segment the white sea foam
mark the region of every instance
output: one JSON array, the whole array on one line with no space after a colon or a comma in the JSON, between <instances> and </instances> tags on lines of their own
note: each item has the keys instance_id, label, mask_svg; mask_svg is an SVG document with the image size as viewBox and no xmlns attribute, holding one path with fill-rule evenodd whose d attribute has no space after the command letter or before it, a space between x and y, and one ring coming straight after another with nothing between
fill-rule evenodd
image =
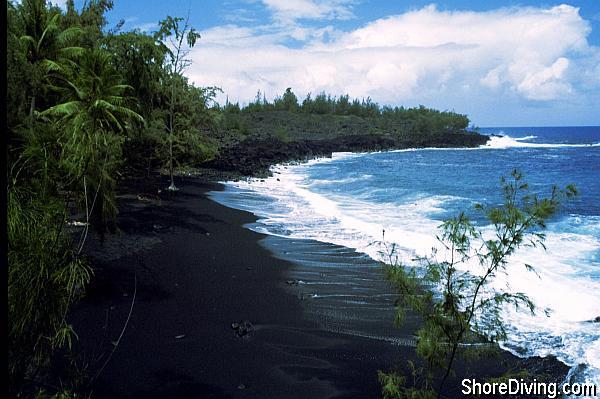
<instances>
[{"instance_id":1,"label":"white sea foam","mask_svg":"<svg viewBox=\"0 0 600 399\"><path fill-rule=\"evenodd\" d=\"M426 151L468 151L486 149L497 149L520 148L573 148L600 147L600 143L593 143L585 144L579 143L575 144L567 143L540 143L530 142L530 140L534 140L538 137L533 135L514 138L507 135L492 135L486 144L476 147L470 147L454 148L450 147L446 148L435 147L415 148L392 150L388 152L403 152Z\"/></svg>"},{"instance_id":2,"label":"white sea foam","mask_svg":"<svg viewBox=\"0 0 600 399\"><path fill-rule=\"evenodd\" d=\"M353 183L359 181L372 179L374 175L367 174L363 174L363 175L341 179L313 179L311 182L311 186L323 184L324 185L336 184L340 184Z\"/></svg>"},{"instance_id":3,"label":"white sea foam","mask_svg":"<svg viewBox=\"0 0 600 399\"><path fill-rule=\"evenodd\" d=\"M531 298L538 308L537 315L531 315L525 312L518 312L513 309L506 309L505 316L511 327L508 343L509 347L518 347L527 355L540 355L553 354L566 363L574 366L583 362L590 366L588 378L600 383L600 369L596 347L600 345L600 329L598 324L590 322L600 314L600 282L580 272L582 265L589 263L589 257L600 249L600 241L593 236L581 234L550 232L546 238L547 252L540 248L523 248L512 257L507 269L507 274L499 276L496 287L509 286L512 292L524 292ZM537 275L526 270L524 264L534 265ZM544 310L549 310L549 316L545 315Z\"/></svg>"},{"instance_id":4,"label":"white sea foam","mask_svg":"<svg viewBox=\"0 0 600 399\"><path fill-rule=\"evenodd\" d=\"M538 143L526 142L529 140L536 138L536 136L529 136L518 138L513 138L507 135L501 136L491 136L489 141L484 145L478 148L503 149L519 147L522 148L572 148L595 147L599 147L600 143L582 144L552 143Z\"/></svg>"},{"instance_id":5,"label":"white sea foam","mask_svg":"<svg viewBox=\"0 0 600 399\"><path fill-rule=\"evenodd\" d=\"M531 135L527 136L518 138L514 138L514 140L519 141L523 141L532 140L537 138L538 137L534 135Z\"/></svg>"},{"instance_id":6,"label":"white sea foam","mask_svg":"<svg viewBox=\"0 0 600 399\"><path fill-rule=\"evenodd\" d=\"M510 287L511 292L525 292L540 309L535 316L509 308L503 313L510 326L509 339L504 347L516 354L527 356L543 356L553 354L566 363L575 366L581 363L589 365L574 378L600 383L600 326L590 321L600 315L600 280L591 277L592 273L598 273L598 260L591 259L600 249L600 241L595 233L600 230L600 216L569 215L549 228L546 241L548 251L538 248L523 248L512 256L505 275L501 275L495 282L497 288ZM238 193L252 192L269 199L267 204L245 207L260 217L259 224L254 227L261 232L293 238L311 239L346 246L380 259L380 248L374 242L381 240L384 229L386 241L397 243L402 262L411 262L416 255L423 256L429 255L433 247L440 247L434 235L440 222L432 219L431 214L441 211L448 202L458 198L450 196L416 196L400 203L371 203L359 197L330 193L326 196L311 190L316 181L308 178L307 168L316 163L361 155L342 153L332 157L295 165L280 165L272 168L273 177L226 183ZM536 137L530 136L515 139L506 136L494 138L489 148L503 148L528 146L548 148L553 147L582 147L587 145L523 143ZM537 274L526 271L525 264L535 265ZM466 265L471 272L477 273L477 265ZM363 175L356 178L371 178Z\"/></svg>"}]
</instances>

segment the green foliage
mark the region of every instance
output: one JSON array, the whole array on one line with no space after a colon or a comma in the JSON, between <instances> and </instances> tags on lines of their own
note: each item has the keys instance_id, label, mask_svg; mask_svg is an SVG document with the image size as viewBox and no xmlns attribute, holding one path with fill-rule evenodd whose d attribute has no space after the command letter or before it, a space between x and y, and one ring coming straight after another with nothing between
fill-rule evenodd
<instances>
[{"instance_id":1,"label":"green foliage","mask_svg":"<svg viewBox=\"0 0 600 399\"><path fill-rule=\"evenodd\" d=\"M20 24L21 32L12 31L14 36L18 35L21 49L29 64L28 70L30 79L28 94L30 98L29 116L32 117L37 108L36 100L42 92L49 77L58 72L62 72L64 67L70 64L72 58L81 55L83 48L72 45L81 31L78 27L71 27L67 29L61 29L60 24L61 13L57 9L47 8L44 0L24 0L17 14L20 18Z\"/></svg>"},{"instance_id":2,"label":"green foliage","mask_svg":"<svg viewBox=\"0 0 600 399\"><path fill-rule=\"evenodd\" d=\"M349 96L347 95L341 95L338 99L336 104L335 105L335 113L339 115L349 115L350 113L350 105Z\"/></svg>"},{"instance_id":3,"label":"green foliage","mask_svg":"<svg viewBox=\"0 0 600 399\"><path fill-rule=\"evenodd\" d=\"M285 122L290 140L330 138L352 134L372 134L391 135L401 142L423 143L444 142L444 136L450 134L465 134L470 120L465 116L454 112L433 110L422 106L413 108L395 107L381 107L369 98L351 100L347 94L336 98L322 91L314 99L310 92L300 105L291 88L287 88L282 96L276 96L272 103L268 102L263 94L259 90L254 100L244 107L240 107L238 103L232 104L228 100L222 110L223 114L240 114L239 118L225 118L225 124L221 125L221 130L225 132L239 130L241 125L247 126L250 132L259 133L263 130L272 136L280 124ZM277 118L277 122L271 120Z\"/></svg>"},{"instance_id":4,"label":"green foliage","mask_svg":"<svg viewBox=\"0 0 600 399\"><path fill-rule=\"evenodd\" d=\"M70 70L60 86L53 86L65 101L44 111L39 114L58 124L64 133L60 138L61 146L60 162L67 174L68 182L84 194L82 203L90 204L93 220L101 225L113 220L117 212L114 194L115 181L113 176L121 160L121 147L125 132L132 123L143 123L143 118L128 107L125 92L130 86L122 84L122 77L110 66L110 54L100 49L86 50L78 66Z\"/></svg>"},{"instance_id":5,"label":"green foliage","mask_svg":"<svg viewBox=\"0 0 600 399\"><path fill-rule=\"evenodd\" d=\"M279 140L283 142L289 142L290 140L289 136L285 128L281 127L277 127L274 132L273 136Z\"/></svg>"},{"instance_id":6,"label":"green foliage","mask_svg":"<svg viewBox=\"0 0 600 399\"><path fill-rule=\"evenodd\" d=\"M164 91L162 86L165 75L163 68L168 49L162 44L157 42L153 36L137 31L108 35L103 40L107 50L111 55L111 64L131 88L131 96L137 98L136 112L147 119L155 108L159 107L163 101Z\"/></svg>"},{"instance_id":7,"label":"green foliage","mask_svg":"<svg viewBox=\"0 0 600 399\"><path fill-rule=\"evenodd\" d=\"M91 0L83 2L80 12L76 10L75 4L74 0L66 0L66 10L61 19L61 28L66 29L72 27L76 27L80 29L77 39L80 46L84 48L92 48L97 47L104 37L104 30L108 22L104 14L113 8L113 0Z\"/></svg>"},{"instance_id":8,"label":"green foliage","mask_svg":"<svg viewBox=\"0 0 600 399\"><path fill-rule=\"evenodd\" d=\"M269 104L266 99L263 93L259 90L258 90L253 101L249 102L241 111L249 113L264 111L268 109L276 109L277 106L279 110L283 110L282 100L278 97L275 99L273 104ZM240 113L240 109L238 102L234 106L227 101L225 108L231 112Z\"/></svg>"},{"instance_id":9,"label":"green foliage","mask_svg":"<svg viewBox=\"0 0 600 399\"><path fill-rule=\"evenodd\" d=\"M57 393L52 394L47 392L43 390L42 390L36 394L35 399L75 399L82 398L82 396L76 393L69 390L63 390Z\"/></svg>"},{"instance_id":10,"label":"green foliage","mask_svg":"<svg viewBox=\"0 0 600 399\"><path fill-rule=\"evenodd\" d=\"M547 220L556 213L562 200L572 197L578 193L573 186L567 186L563 191L553 187L549 197L542 198L530 193L521 173L515 170L509 179L501 179L504 202L503 206L487 208L479 204L476 208L485 214L494 229L493 235L484 235L463 213L444 222L440 227L441 234L437 237L442 249L439 254L437 250L429 257L420 259L424 270L418 275L416 269L398 263L395 245L384 244L387 276L399 293L397 320L401 323L404 309L412 309L423 319L423 326L418 332L417 354L427 363L428 383L422 388L429 392L434 372L441 373L437 395L442 395L445 381L451 373L456 358L478 350L478 344L484 351L490 348L480 343L495 343L506 339L505 325L502 316L502 309L506 306L512 306L517 309L524 308L531 313L535 313L535 305L525 294L495 287L493 283L499 274L505 273L510 256L519 248L525 246L543 246L545 236L541 231L545 228ZM387 379L383 391L393 392L388 385L400 381ZM426 287L436 287L439 292L438 296ZM532 271L532 265L523 265L527 270Z\"/></svg>"},{"instance_id":11,"label":"green foliage","mask_svg":"<svg viewBox=\"0 0 600 399\"><path fill-rule=\"evenodd\" d=\"M333 113L333 102L331 97L322 92L316 96L314 100L310 106L310 111L308 112L319 114L329 114Z\"/></svg>"},{"instance_id":12,"label":"green foliage","mask_svg":"<svg viewBox=\"0 0 600 399\"><path fill-rule=\"evenodd\" d=\"M220 121L222 115L211 107L219 88L197 88L189 84L184 77L174 77L178 81L174 86L173 90L175 102L171 104L173 113L168 110L156 110L151 119L149 134L154 143L155 155L163 162L163 166L170 167L172 162L174 167L192 164L197 164L214 158L218 152L218 145L215 139L208 135ZM164 134L170 131L171 122L173 128L172 133Z\"/></svg>"},{"instance_id":13,"label":"green foliage","mask_svg":"<svg viewBox=\"0 0 600 399\"><path fill-rule=\"evenodd\" d=\"M164 67L168 77L170 92L167 96L168 110L167 131L169 135L167 140L168 150L168 166L171 183L168 189L172 191L177 190L174 181L174 167L177 160L177 142L181 143L181 139L195 137L190 129L181 129L178 120L177 106L181 104L180 95L187 82L182 73L191 65L191 61L188 57L191 48L193 48L200 35L189 23L189 16L184 20L183 18L167 16L165 20L159 21L160 28L155 34L155 38L166 51L166 56ZM209 148L192 142L195 148L202 149Z\"/></svg>"},{"instance_id":14,"label":"green foliage","mask_svg":"<svg viewBox=\"0 0 600 399\"><path fill-rule=\"evenodd\" d=\"M8 304L9 388L15 395L23 388L26 380L34 376L38 369L46 365L52 352L59 347L71 347L75 334L66 317L69 307L82 293L91 276L91 270L72 248L65 228L67 217L63 204L55 198L39 198L36 193L24 188L18 188L13 182L9 188L7 213L8 249Z\"/></svg>"},{"instance_id":15,"label":"green foliage","mask_svg":"<svg viewBox=\"0 0 600 399\"><path fill-rule=\"evenodd\" d=\"M29 97L27 93L31 91L31 87L33 71L32 70L33 66L29 63L21 42L20 37L24 32L23 21L16 9L10 1L7 4L7 68L6 75L7 91L6 112L8 129L13 129L20 123L25 120L29 110Z\"/></svg>"},{"instance_id":16,"label":"green foliage","mask_svg":"<svg viewBox=\"0 0 600 399\"><path fill-rule=\"evenodd\" d=\"M135 33L116 38L101 31L106 23L104 13L113 6L111 0L97 0L85 3L80 12L76 10L73 1L68 1L66 13L42 0L24 0L19 4L7 3L7 107L9 111L8 136L9 169L8 246L9 353L8 360L11 396L25 394L24 387L34 389L35 383L58 348L69 350L77 336L68 322L69 306L80 297L92 273L81 256L88 228L86 223L77 246L70 241L68 225L79 205L87 220L101 227L116 215L115 189L116 179L123 165L122 144L136 133L147 140L149 130L136 109L152 115L167 107L162 82L169 79L163 64L166 50L152 37ZM190 131L208 125L207 120L217 118L208 103L215 93L213 88L198 90L186 85L189 104L185 112L198 114L190 123ZM216 146L192 136L187 139L204 153L213 153ZM137 98L145 102L138 109ZM125 84L124 77L136 85Z\"/></svg>"},{"instance_id":17,"label":"green foliage","mask_svg":"<svg viewBox=\"0 0 600 399\"><path fill-rule=\"evenodd\" d=\"M402 388L405 384L407 378L396 373L386 373L379 371L378 376L379 381L382 387L382 394L384 399L388 399L401 398L403 392Z\"/></svg>"},{"instance_id":18,"label":"green foliage","mask_svg":"<svg viewBox=\"0 0 600 399\"><path fill-rule=\"evenodd\" d=\"M389 373L385 373L381 371L378 372L378 378L382 388L382 395L384 399L432 399L436 397L436 391L429 386L430 377L425 371L423 367L418 367L411 361L407 361L410 371L411 382L407 384L408 378L395 371Z\"/></svg>"},{"instance_id":19,"label":"green foliage","mask_svg":"<svg viewBox=\"0 0 600 399\"><path fill-rule=\"evenodd\" d=\"M293 112L297 111L299 107L298 102L296 95L292 92L291 88L287 88L281 99L278 103L274 104L276 109L281 110L291 111Z\"/></svg>"},{"instance_id":20,"label":"green foliage","mask_svg":"<svg viewBox=\"0 0 600 399\"><path fill-rule=\"evenodd\" d=\"M231 103L228 101L227 101L223 109L223 112L226 114L239 114L241 111L239 103Z\"/></svg>"}]
</instances>

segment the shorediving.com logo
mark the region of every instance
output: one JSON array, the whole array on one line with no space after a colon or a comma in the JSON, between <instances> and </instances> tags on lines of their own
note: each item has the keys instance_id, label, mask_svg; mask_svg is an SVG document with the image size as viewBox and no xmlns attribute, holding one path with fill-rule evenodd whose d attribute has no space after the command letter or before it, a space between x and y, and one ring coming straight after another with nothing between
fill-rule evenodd
<instances>
[{"instance_id":1,"label":"shorediving.com logo","mask_svg":"<svg viewBox=\"0 0 600 399\"><path fill-rule=\"evenodd\" d=\"M593 398L600 397L598 386L592 383L553 383L533 381L526 381L522 379L509 379L503 382L478 382L474 379L462 379L462 395L490 396L501 395L520 395L545 396L551 399L557 398L562 396L589 397Z\"/></svg>"}]
</instances>

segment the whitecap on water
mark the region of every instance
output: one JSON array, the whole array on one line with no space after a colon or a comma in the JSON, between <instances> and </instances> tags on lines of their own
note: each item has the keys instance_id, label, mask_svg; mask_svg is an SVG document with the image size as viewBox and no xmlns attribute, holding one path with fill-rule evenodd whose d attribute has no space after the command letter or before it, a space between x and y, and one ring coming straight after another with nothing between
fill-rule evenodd
<instances>
[{"instance_id":1,"label":"whitecap on water","mask_svg":"<svg viewBox=\"0 0 600 399\"><path fill-rule=\"evenodd\" d=\"M513 138L506 135L504 136L491 136L489 141L485 145L478 147L481 148L496 149L519 148L573 148L596 147L600 147L600 143L581 144L581 143L576 144L562 143L540 143L524 142L535 138L535 136L530 136L519 138Z\"/></svg>"}]
</instances>

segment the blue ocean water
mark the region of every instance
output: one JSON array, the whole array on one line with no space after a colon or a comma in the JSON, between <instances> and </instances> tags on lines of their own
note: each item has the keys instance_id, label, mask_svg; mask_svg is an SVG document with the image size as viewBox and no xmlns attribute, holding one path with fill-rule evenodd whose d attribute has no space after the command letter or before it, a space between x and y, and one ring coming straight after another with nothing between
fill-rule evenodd
<instances>
[{"instance_id":1,"label":"blue ocean water","mask_svg":"<svg viewBox=\"0 0 600 399\"><path fill-rule=\"evenodd\" d=\"M359 154L339 153L328 159L320 159L301 164L275 166L271 178L227 183L225 191L213 195L218 202L255 213L261 219L251 228L269 234L293 238L304 238L342 245L378 258L380 249L373 243L381 239L385 229L385 240L397 243L403 261L409 263L418 255L425 256L440 245L435 238L440 222L465 210L484 232L491 230L484 218L474 210L474 204L497 205L501 203L500 178L517 169L523 173L533 192L548 196L553 184L562 187L574 183L581 193L576 199L565 203L560 212L548 225L546 251L540 248L523 248L511 258L506 275L498 279L497 284L529 295L540 309L548 309L549 315L539 312L534 316L508 309L503 314L510 327L506 348L521 356L553 354L569 365L584 364L575 378L600 383L600 324L590 322L600 314L600 127L486 128L480 132L494 135L487 145L476 149L421 149ZM527 272L524 263L533 264L538 274Z\"/></svg>"}]
</instances>

